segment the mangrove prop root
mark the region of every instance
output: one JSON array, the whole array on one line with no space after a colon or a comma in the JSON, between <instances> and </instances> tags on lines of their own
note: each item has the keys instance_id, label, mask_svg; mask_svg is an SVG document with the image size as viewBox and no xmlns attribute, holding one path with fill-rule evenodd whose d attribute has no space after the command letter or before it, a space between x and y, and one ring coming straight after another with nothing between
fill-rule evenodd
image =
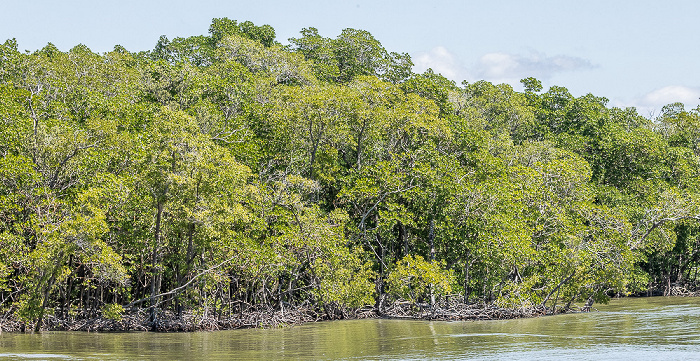
<instances>
[{"instance_id":1,"label":"mangrove prop root","mask_svg":"<svg viewBox=\"0 0 700 361\"><path fill-rule=\"evenodd\" d=\"M67 317L58 317L54 315L46 315L43 320L42 330L61 331L86 331L90 332L131 331L182 332L221 330L247 328L271 328L297 325L310 322L329 320L329 313L312 307L308 303L297 307L287 306L282 310L264 306L251 307L245 311L228 317L205 316L207 312L184 312L180 316L170 311L159 311L155 322L151 321L147 308L132 309L118 320L96 317L89 312L79 313ZM373 307L369 306L350 311L332 313L332 319L351 319L384 318L454 321L481 320L497 320L536 317L552 313L544 307L517 308L513 309L497 307L493 305L453 303L432 306L416 304L400 300L388 304L381 314ZM19 332L33 329L34 325L23 323L15 318L4 318L0 326L2 332ZM577 310L563 310L560 312L568 312Z\"/></svg>"}]
</instances>

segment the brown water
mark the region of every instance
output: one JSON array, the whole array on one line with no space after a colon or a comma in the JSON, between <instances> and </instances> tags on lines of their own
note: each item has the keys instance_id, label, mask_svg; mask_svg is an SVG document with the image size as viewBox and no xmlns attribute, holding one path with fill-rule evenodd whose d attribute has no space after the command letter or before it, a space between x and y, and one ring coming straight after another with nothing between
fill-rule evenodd
<instances>
[{"instance_id":1,"label":"brown water","mask_svg":"<svg viewBox=\"0 0 700 361\"><path fill-rule=\"evenodd\" d=\"M436 322L396 320L366 320L325 322L281 329L263 330L242 330L169 334L147 333L103 333L47 332L39 334L0 334L0 359L43 360L246 360L254 359L339 360L626 360L700 360L700 298L650 298L613 300L609 305L598 305L598 312L504 321Z\"/></svg>"}]
</instances>

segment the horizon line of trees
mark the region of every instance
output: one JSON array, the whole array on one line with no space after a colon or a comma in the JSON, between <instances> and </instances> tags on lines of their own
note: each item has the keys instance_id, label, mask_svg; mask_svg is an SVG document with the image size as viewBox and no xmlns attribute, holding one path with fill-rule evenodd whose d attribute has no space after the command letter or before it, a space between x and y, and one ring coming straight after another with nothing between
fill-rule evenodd
<instances>
[{"instance_id":1,"label":"horizon line of trees","mask_svg":"<svg viewBox=\"0 0 700 361\"><path fill-rule=\"evenodd\" d=\"M149 307L153 321L164 310L227 317L250 310L311 305L332 319L369 304L381 309L388 302L401 298L416 303L439 302L447 297L508 307L566 307L579 300L604 301L609 295L671 290L672 284L697 281L699 255L700 109L686 110L681 103L668 104L655 119L644 118L632 108L609 107L605 98L590 95L576 97L557 85L545 91L537 78L523 78L524 91L484 81L458 84L430 70L416 75L409 55L387 51L368 31L345 28L336 38L322 37L314 27L305 29L285 47L276 42L273 27L221 18L212 20L208 35L171 39L161 37L152 51L132 53L120 46L99 55L81 44L63 53L51 44L34 52L20 52L14 39L0 45L0 312L33 323L38 327L48 311L75 318L102 315L115 318L133 307Z\"/></svg>"}]
</instances>

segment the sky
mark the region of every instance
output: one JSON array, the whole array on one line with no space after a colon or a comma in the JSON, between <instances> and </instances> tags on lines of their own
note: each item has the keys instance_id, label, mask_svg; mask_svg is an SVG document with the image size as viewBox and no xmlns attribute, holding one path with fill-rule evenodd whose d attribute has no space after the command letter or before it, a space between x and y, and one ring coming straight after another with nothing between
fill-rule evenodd
<instances>
[{"instance_id":1,"label":"sky","mask_svg":"<svg viewBox=\"0 0 700 361\"><path fill-rule=\"evenodd\" d=\"M240 21L250 20L257 25L268 24L275 28L278 41L284 44L291 37L297 37L303 28L316 27L322 36L334 38L345 28L368 30L387 50L411 54L417 73L430 68L457 82L484 80L511 85L521 91L519 80L530 76L540 79L545 87L564 86L576 97L590 93L610 99L609 106L625 107L635 106L642 115L654 117L666 103L682 102L691 110L700 105L700 20L700 1L692 0L483 0L479 1L419 0L390 1L374 0L311 0L307 1L237 0L139 0L104 1L98 0L1 0L0 41L16 37L21 50L38 50L50 42L65 51L81 43L98 52L110 51L118 44L131 51L151 50L161 35L171 38L206 34L212 19L226 17Z\"/></svg>"}]
</instances>

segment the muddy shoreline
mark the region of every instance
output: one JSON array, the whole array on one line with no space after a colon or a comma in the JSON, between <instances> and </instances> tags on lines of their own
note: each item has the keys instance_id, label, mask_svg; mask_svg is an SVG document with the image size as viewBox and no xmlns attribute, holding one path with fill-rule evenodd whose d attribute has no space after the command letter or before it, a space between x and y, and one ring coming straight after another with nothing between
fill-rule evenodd
<instances>
[{"instance_id":1,"label":"muddy shoreline","mask_svg":"<svg viewBox=\"0 0 700 361\"><path fill-rule=\"evenodd\" d=\"M169 311L159 311L155 323L150 320L149 308L135 308L125 312L119 320L110 319L98 314L77 312L69 316L59 317L60 309L44 317L41 331L126 332L189 332L227 330L251 328L273 328L286 327L321 321L365 319L397 319L435 321L465 321L498 320L538 317L568 313L588 312L595 307L573 305L569 308L558 306L555 311L542 306L511 308L504 308L489 304L467 304L456 302L438 304L432 307L426 304L421 305L399 300L384 306L381 312L370 306L348 311L329 307L324 312L308 304L276 308L266 307L252 307L243 312L228 316L223 316L191 311L183 312L179 315ZM33 332L34 323L20 321L10 311L0 317L0 332ZM673 287L667 294L661 292L646 294L631 295L628 297L657 297L662 296L685 297L700 297L700 291L691 291L683 287Z\"/></svg>"},{"instance_id":2,"label":"muddy shoreline","mask_svg":"<svg viewBox=\"0 0 700 361\"><path fill-rule=\"evenodd\" d=\"M150 321L148 308L136 309L125 312L119 320L109 319L99 315L86 315L76 314L66 317L58 317L55 313L44 318L41 330L46 331L122 332L143 331L160 332L187 332L224 330L248 328L270 328L294 326L306 323L332 320L377 318L448 321L495 320L537 317L552 314L551 310L540 307L522 308L512 309L480 304L454 304L431 307L427 306L423 307L405 302L397 301L387 306L381 313L372 306L350 311L321 312L316 309L302 306L277 309L259 309L224 317L193 312L184 312L179 315L169 311L160 311L155 322ZM30 332L35 328L33 323L23 322L7 314L0 321L0 332ZM570 312L578 310L557 310L556 314Z\"/></svg>"}]
</instances>

